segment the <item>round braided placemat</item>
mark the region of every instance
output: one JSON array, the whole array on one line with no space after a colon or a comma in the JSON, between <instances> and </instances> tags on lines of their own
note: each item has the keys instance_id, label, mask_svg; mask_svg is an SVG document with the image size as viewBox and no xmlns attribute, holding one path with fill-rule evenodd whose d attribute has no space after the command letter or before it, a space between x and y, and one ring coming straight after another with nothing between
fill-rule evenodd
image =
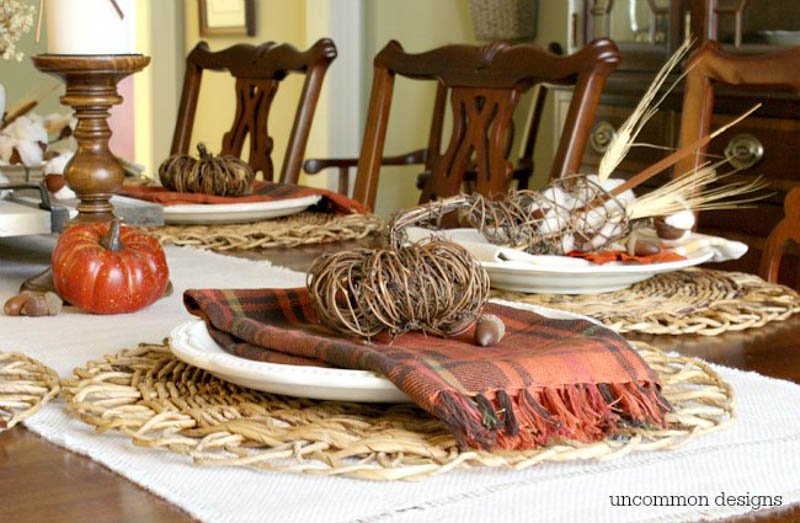
<instances>
[{"instance_id":1,"label":"round braided placemat","mask_svg":"<svg viewBox=\"0 0 800 523\"><path fill-rule=\"evenodd\" d=\"M337 215L322 213L305 212L288 217L245 224L198 225L171 225L149 228L148 233L157 238L162 245L190 246L218 251L259 249L328 243L343 240L356 240L382 230L385 224L379 216L361 214Z\"/></svg>"},{"instance_id":2,"label":"round braided placemat","mask_svg":"<svg viewBox=\"0 0 800 523\"><path fill-rule=\"evenodd\" d=\"M800 310L800 294L787 287L767 282L755 275L697 268L690 268L679 271L657 275L623 290L608 293L577 295L535 294L496 290L492 291L492 297L555 308L593 317L618 333L637 332L658 335L698 334L712 336L728 331L733 331L762 326L769 322L783 320Z\"/></svg>"},{"instance_id":3,"label":"round braided placemat","mask_svg":"<svg viewBox=\"0 0 800 523\"><path fill-rule=\"evenodd\" d=\"M36 360L19 353L0 352L0 432L11 428L24 419L35 413L42 406L58 394L60 390L59 378L55 371Z\"/></svg>"},{"instance_id":4,"label":"round braided placemat","mask_svg":"<svg viewBox=\"0 0 800 523\"><path fill-rule=\"evenodd\" d=\"M609 460L632 452L672 448L702 434L722 429L734 422L733 391L710 367L698 360L666 354L643 343L632 344L661 378L664 395L675 409L667 417L670 429L639 428L590 444L562 440L537 450L488 453L476 450L461 451L443 424L412 404L383 405L330 402L271 395L233 385L176 359L166 345L142 344L134 350L126 350L75 370L75 378L63 381L69 410L98 431L115 430L129 436L135 445L163 449L191 457L196 464L252 467L327 475L339 475L378 480L426 478L459 467L483 466L522 469L547 461L565 461L591 458Z\"/></svg>"}]
</instances>

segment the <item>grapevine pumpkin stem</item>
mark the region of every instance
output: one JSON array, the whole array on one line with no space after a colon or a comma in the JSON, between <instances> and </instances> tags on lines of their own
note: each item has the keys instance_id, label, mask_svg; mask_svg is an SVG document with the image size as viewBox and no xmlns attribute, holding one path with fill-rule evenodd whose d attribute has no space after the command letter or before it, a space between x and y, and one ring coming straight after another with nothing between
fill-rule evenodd
<instances>
[{"instance_id":1,"label":"grapevine pumpkin stem","mask_svg":"<svg viewBox=\"0 0 800 523\"><path fill-rule=\"evenodd\" d=\"M120 238L121 226L119 219L116 219L111 222L108 233L100 239L100 243L105 249L113 252L122 250L125 247Z\"/></svg>"},{"instance_id":2,"label":"grapevine pumpkin stem","mask_svg":"<svg viewBox=\"0 0 800 523\"><path fill-rule=\"evenodd\" d=\"M213 155L209 153L207 149L205 144L202 142L197 143L197 148L200 155L201 159L208 159L212 157Z\"/></svg>"}]
</instances>

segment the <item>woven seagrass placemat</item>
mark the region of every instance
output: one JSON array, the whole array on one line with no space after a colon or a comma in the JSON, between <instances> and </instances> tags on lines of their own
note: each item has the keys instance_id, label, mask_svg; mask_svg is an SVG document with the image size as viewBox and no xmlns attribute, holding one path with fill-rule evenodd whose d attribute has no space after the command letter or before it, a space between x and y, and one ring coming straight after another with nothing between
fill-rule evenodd
<instances>
[{"instance_id":1,"label":"woven seagrass placemat","mask_svg":"<svg viewBox=\"0 0 800 523\"><path fill-rule=\"evenodd\" d=\"M702 361L666 354L641 342L633 345L662 379L664 395L675 409L667 417L671 428L664 430L644 427L591 444L563 440L536 450L491 453L474 450L461 451L442 423L411 404L384 405L318 401L273 395L239 387L216 378L173 357L167 345L141 344L138 348L107 356L105 361L89 363L75 370L75 376L63 383L69 411L101 432L115 430L131 438L135 445L182 454L203 465L242 466L326 475L339 475L377 480L420 479L441 474L457 467L483 466L522 469L547 461L618 458L634 451L646 451L676 447L695 437L728 427L735 419L732 388Z\"/></svg>"},{"instance_id":2,"label":"woven seagrass placemat","mask_svg":"<svg viewBox=\"0 0 800 523\"><path fill-rule=\"evenodd\" d=\"M385 222L378 216L361 214L339 215L324 213L305 212L293 216L244 224L198 225L171 225L149 228L148 232L159 240L162 245L190 246L218 251L259 249L328 243L343 240L358 240L383 229Z\"/></svg>"},{"instance_id":3,"label":"woven seagrass placemat","mask_svg":"<svg viewBox=\"0 0 800 523\"><path fill-rule=\"evenodd\" d=\"M46 366L39 361L18 353L0 352L0 432L11 428L24 419L35 413L42 406L58 394L60 389L59 378L55 371Z\"/></svg>"},{"instance_id":4,"label":"woven seagrass placemat","mask_svg":"<svg viewBox=\"0 0 800 523\"><path fill-rule=\"evenodd\" d=\"M623 290L608 293L577 295L535 294L496 290L492 292L492 297L555 308L593 317L617 332L637 332L658 335L698 334L712 336L728 331L733 331L762 326L769 322L783 320L800 310L800 294L787 287L767 282L755 275L698 268L657 275Z\"/></svg>"}]
</instances>

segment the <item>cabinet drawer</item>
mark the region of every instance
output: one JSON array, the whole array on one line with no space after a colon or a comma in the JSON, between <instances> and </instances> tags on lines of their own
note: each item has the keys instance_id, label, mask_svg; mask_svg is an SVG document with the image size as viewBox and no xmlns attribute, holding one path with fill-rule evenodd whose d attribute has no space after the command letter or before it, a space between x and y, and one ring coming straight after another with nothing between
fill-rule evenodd
<instances>
[{"instance_id":1,"label":"cabinet drawer","mask_svg":"<svg viewBox=\"0 0 800 523\"><path fill-rule=\"evenodd\" d=\"M752 176L763 175L769 179L784 182L776 184L776 189L785 191L792 186L800 184L800 162L798 162L798 151L800 151L800 121L749 117L749 118L715 138L709 145L708 153L722 157L738 152L732 163L736 167L742 168L741 174L747 174ZM711 128L717 128L734 118L727 115L714 115Z\"/></svg>"}]
</instances>

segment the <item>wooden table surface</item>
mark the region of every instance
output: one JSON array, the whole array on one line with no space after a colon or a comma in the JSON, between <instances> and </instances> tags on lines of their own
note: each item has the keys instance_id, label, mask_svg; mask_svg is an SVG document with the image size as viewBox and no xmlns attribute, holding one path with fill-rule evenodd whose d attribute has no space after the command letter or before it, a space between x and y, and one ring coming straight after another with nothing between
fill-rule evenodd
<instances>
[{"instance_id":1,"label":"wooden table surface","mask_svg":"<svg viewBox=\"0 0 800 523\"><path fill-rule=\"evenodd\" d=\"M192 521L187 514L92 460L63 449L40 438L20 425L0 435L0 521L73 522L135 521L164 522ZM765 327L711 337L697 336L626 336L645 341L662 348L722 364L800 383L800 314L782 322L769 324ZM298 270L305 270L320 252L370 245L371 240L287 249L273 249L257 252L231 253L242 257L265 260ZM800 504L777 511L761 511L736 521L800 521Z\"/></svg>"}]
</instances>

